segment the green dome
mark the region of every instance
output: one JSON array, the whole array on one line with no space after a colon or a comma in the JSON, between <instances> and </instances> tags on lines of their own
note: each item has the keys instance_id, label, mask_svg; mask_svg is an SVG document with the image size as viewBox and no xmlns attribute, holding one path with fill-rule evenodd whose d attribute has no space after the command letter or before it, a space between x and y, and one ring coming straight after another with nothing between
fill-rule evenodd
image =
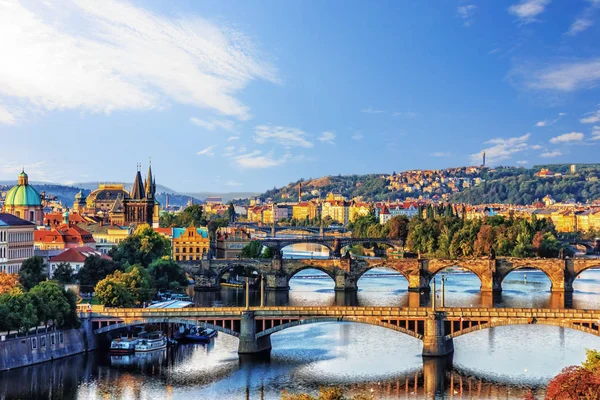
<instances>
[{"instance_id":1,"label":"green dome","mask_svg":"<svg viewBox=\"0 0 600 400\"><path fill-rule=\"evenodd\" d=\"M41 202L40 195L33 187L27 184L15 186L8 191L5 201L5 206L41 206Z\"/></svg>"}]
</instances>

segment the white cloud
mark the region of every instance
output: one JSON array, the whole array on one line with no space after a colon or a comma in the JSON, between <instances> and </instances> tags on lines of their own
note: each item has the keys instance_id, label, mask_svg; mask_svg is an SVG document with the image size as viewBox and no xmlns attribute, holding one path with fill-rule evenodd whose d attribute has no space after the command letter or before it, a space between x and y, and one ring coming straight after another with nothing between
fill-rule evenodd
<instances>
[{"instance_id":1,"label":"white cloud","mask_svg":"<svg viewBox=\"0 0 600 400\"><path fill-rule=\"evenodd\" d=\"M534 150L538 150L542 149L542 146L540 145L534 145L530 146L530 149Z\"/></svg>"},{"instance_id":2,"label":"white cloud","mask_svg":"<svg viewBox=\"0 0 600 400\"><path fill-rule=\"evenodd\" d=\"M370 107L361 110L362 113L379 114L384 113L385 111L373 108L374 107L368 106Z\"/></svg>"},{"instance_id":3,"label":"white cloud","mask_svg":"<svg viewBox=\"0 0 600 400\"><path fill-rule=\"evenodd\" d=\"M559 156L560 156L563 154L559 151L548 151L541 154L540 157L547 158L551 158Z\"/></svg>"},{"instance_id":4,"label":"white cloud","mask_svg":"<svg viewBox=\"0 0 600 400\"><path fill-rule=\"evenodd\" d=\"M528 161L526 160L518 160L520 161L516 161L516 164L520 165L524 165L528 164Z\"/></svg>"},{"instance_id":5,"label":"white cloud","mask_svg":"<svg viewBox=\"0 0 600 400\"><path fill-rule=\"evenodd\" d=\"M233 187L242 186L243 184L239 182L232 180L227 180L225 183L226 186L231 186Z\"/></svg>"},{"instance_id":6,"label":"white cloud","mask_svg":"<svg viewBox=\"0 0 600 400\"><path fill-rule=\"evenodd\" d=\"M576 18L566 33L567 35L574 36L581 32L586 30L591 27L594 23L594 15L598 7L600 7L600 0L587 0L591 4L583 10Z\"/></svg>"},{"instance_id":7,"label":"white cloud","mask_svg":"<svg viewBox=\"0 0 600 400\"><path fill-rule=\"evenodd\" d=\"M300 129L281 126L264 125L260 125L255 128L255 135L254 140L258 143L262 144L273 141L285 147L300 147L309 148L313 147L313 143L306 139L306 133Z\"/></svg>"},{"instance_id":8,"label":"white cloud","mask_svg":"<svg viewBox=\"0 0 600 400\"><path fill-rule=\"evenodd\" d=\"M282 158L275 158L273 152L271 152L264 154L259 150L240 155L233 158L234 161L239 167L251 169L257 169L268 168L278 166L284 164L290 158L290 154L286 153Z\"/></svg>"},{"instance_id":9,"label":"white cloud","mask_svg":"<svg viewBox=\"0 0 600 400\"><path fill-rule=\"evenodd\" d=\"M246 119L250 117L249 109L234 96L250 82L258 78L278 83L277 71L269 64L261 60L253 44L246 35L230 27L216 24L196 16L170 17L151 12L128 3L111 0L92 2L84 0L49 0L42 2L34 2L29 8L17 2L0 1L0 53L4 56L0 65L0 96L27 103L30 110L54 110L77 109L84 111L109 113L116 110L159 110L168 106L173 102L213 110L221 114Z\"/></svg>"},{"instance_id":10,"label":"white cloud","mask_svg":"<svg viewBox=\"0 0 600 400\"><path fill-rule=\"evenodd\" d=\"M534 22L539 14L543 13L546 7L550 2L550 0L522 0L517 4L515 4L509 7L509 13L514 15L522 21L520 22L527 23Z\"/></svg>"},{"instance_id":11,"label":"white cloud","mask_svg":"<svg viewBox=\"0 0 600 400\"><path fill-rule=\"evenodd\" d=\"M459 6L457 8L457 12L460 17L464 20L463 26L468 27L472 25L473 21L473 16L477 7L476 6L472 4L467 4L469 5L465 5Z\"/></svg>"},{"instance_id":12,"label":"white cloud","mask_svg":"<svg viewBox=\"0 0 600 400\"><path fill-rule=\"evenodd\" d=\"M522 70L517 72L523 74L524 85L529 88L539 90L553 90L565 92L569 92L581 89L586 89L596 86L600 80L600 58L589 60L559 64L550 66L539 70L533 71Z\"/></svg>"},{"instance_id":13,"label":"white cloud","mask_svg":"<svg viewBox=\"0 0 600 400\"><path fill-rule=\"evenodd\" d=\"M543 127L547 126L552 125L559 121L561 118L562 117L566 115L566 113L563 112L559 113L558 114L557 118L551 120L547 120L539 121L534 125L537 127Z\"/></svg>"},{"instance_id":14,"label":"white cloud","mask_svg":"<svg viewBox=\"0 0 600 400\"><path fill-rule=\"evenodd\" d=\"M197 152L196 154L199 155L213 156L214 154L214 150L216 147L216 145L212 145L202 150Z\"/></svg>"},{"instance_id":15,"label":"white cloud","mask_svg":"<svg viewBox=\"0 0 600 400\"><path fill-rule=\"evenodd\" d=\"M10 112L0 104L0 124L3 124L12 125L16 123L16 118L14 114Z\"/></svg>"},{"instance_id":16,"label":"white cloud","mask_svg":"<svg viewBox=\"0 0 600 400\"><path fill-rule=\"evenodd\" d=\"M324 132L323 132L319 138L319 140L325 143L334 144L335 144L334 139L335 141L336 135L334 132L326 131Z\"/></svg>"},{"instance_id":17,"label":"white cloud","mask_svg":"<svg viewBox=\"0 0 600 400\"><path fill-rule=\"evenodd\" d=\"M499 48L495 48L493 49L489 51L488 50L488 54L492 55L500 52L502 50Z\"/></svg>"},{"instance_id":18,"label":"white cloud","mask_svg":"<svg viewBox=\"0 0 600 400\"><path fill-rule=\"evenodd\" d=\"M592 133L592 137L591 140L600 140L600 126L594 126L591 133Z\"/></svg>"},{"instance_id":19,"label":"white cloud","mask_svg":"<svg viewBox=\"0 0 600 400\"><path fill-rule=\"evenodd\" d=\"M511 158L515 154L527 150L529 147L527 142L531 135L532 134L528 133L519 137L507 138L508 139L500 138L492 139L484 143L494 145L483 150L486 154L486 159L487 163L492 164L499 163L497 162ZM481 159L481 151L470 155L471 162L475 164L479 163Z\"/></svg>"},{"instance_id":20,"label":"white cloud","mask_svg":"<svg viewBox=\"0 0 600 400\"><path fill-rule=\"evenodd\" d=\"M435 157L450 157L451 155L451 153L449 152L443 152L440 151L436 152L430 153L430 156Z\"/></svg>"},{"instance_id":21,"label":"white cloud","mask_svg":"<svg viewBox=\"0 0 600 400\"><path fill-rule=\"evenodd\" d=\"M227 141L232 141L239 140L240 138L240 136L229 136L227 139Z\"/></svg>"},{"instance_id":22,"label":"white cloud","mask_svg":"<svg viewBox=\"0 0 600 400\"><path fill-rule=\"evenodd\" d=\"M222 129L230 131L235 131L237 125L233 121L224 119L224 120L213 119L209 121L204 120L194 117L190 118L191 123L197 126L202 127L208 130L213 131L217 129Z\"/></svg>"},{"instance_id":23,"label":"white cloud","mask_svg":"<svg viewBox=\"0 0 600 400\"><path fill-rule=\"evenodd\" d=\"M353 140L358 141L363 139L364 137L364 135L360 133L356 133L351 136L352 141Z\"/></svg>"},{"instance_id":24,"label":"white cloud","mask_svg":"<svg viewBox=\"0 0 600 400\"><path fill-rule=\"evenodd\" d=\"M572 132L570 133L566 133L550 139L550 143L557 144L564 143L579 142L583 140L584 138L584 134L582 133L576 132Z\"/></svg>"},{"instance_id":25,"label":"white cloud","mask_svg":"<svg viewBox=\"0 0 600 400\"><path fill-rule=\"evenodd\" d=\"M579 122L586 124L596 123L600 122L600 108L597 110L586 114L586 117L581 118Z\"/></svg>"},{"instance_id":26,"label":"white cloud","mask_svg":"<svg viewBox=\"0 0 600 400\"><path fill-rule=\"evenodd\" d=\"M538 121L535 126L540 127L542 127L547 126L548 122L545 120L543 121Z\"/></svg>"}]
</instances>

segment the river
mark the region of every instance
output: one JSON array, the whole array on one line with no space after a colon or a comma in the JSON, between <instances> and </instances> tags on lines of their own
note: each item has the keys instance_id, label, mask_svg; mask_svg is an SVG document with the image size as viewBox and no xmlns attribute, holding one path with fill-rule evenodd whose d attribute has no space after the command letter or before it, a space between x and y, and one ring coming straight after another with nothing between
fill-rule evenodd
<instances>
[{"instance_id":1,"label":"river","mask_svg":"<svg viewBox=\"0 0 600 400\"><path fill-rule=\"evenodd\" d=\"M111 398L152 399L279 399L283 390L316 393L321 386L340 385L350 395L365 392L382 399L415 398L521 399L531 389L538 399L543 397L544 385L564 367L580 363L585 357L585 348L600 349L600 338L582 332L556 327L535 325L499 327L471 333L454 339L455 352L451 361L424 361L421 356L421 341L400 333L371 325L327 322L291 328L272 335L272 355L268 362L240 362L237 355L237 339L221 333L209 345L185 345L149 355L111 357L100 351L16 370L0 373L0 398L103 399ZM407 306L411 301L407 281L389 270L377 269L367 273L358 282L359 292L354 295L335 294L333 280L317 270L304 270L291 280L289 294L269 294L267 303L297 305L352 305ZM445 273L445 292L437 291L436 302L444 301L447 306L477 306L490 303L497 307L548 307L566 301L551 295L549 279L541 271L521 270L510 274L503 283L503 295L490 299L479 294L479 280L475 275L458 271ZM573 297L566 299L567 306L579 308L600 308L600 270L588 270L575 281ZM245 297L242 291L224 288L220 293L198 293L194 300L200 305L242 305ZM423 306L430 303L429 295L418 298ZM253 292L252 303L259 304L258 294ZM441 273L437 277L439 291L441 287ZM440 393L434 398L436 388Z\"/></svg>"}]
</instances>

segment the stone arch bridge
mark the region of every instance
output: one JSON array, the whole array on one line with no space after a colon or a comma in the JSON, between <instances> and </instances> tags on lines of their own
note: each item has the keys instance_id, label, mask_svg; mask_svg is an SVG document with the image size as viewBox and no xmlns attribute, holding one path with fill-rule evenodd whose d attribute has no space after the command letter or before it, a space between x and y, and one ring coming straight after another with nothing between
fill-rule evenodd
<instances>
[{"instance_id":1,"label":"stone arch bridge","mask_svg":"<svg viewBox=\"0 0 600 400\"><path fill-rule=\"evenodd\" d=\"M449 267L457 267L473 273L480 279L482 292L501 292L503 281L510 272L525 268L532 268L544 272L548 277L552 286L552 292L572 292L574 279L582 272L591 268L600 268L600 259L586 258L560 259L526 258L499 258L495 259L481 258L457 259L412 259L368 258L353 259L349 257L324 259L281 259L257 260L253 259L207 260L189 270L197 277L197 290L214 290L220 288L220 279L224 273L239 265L253 269L265 278L265 290L288 290L290 279L299 272L306 269L316 269L325 273L334 280L336 291L357 291L359 279L368 271L374 268L384 267L392 269L406 278L409 284L409 291L421 292L430 290L430 283L434 276Z\"/></svg>"},{"instance_id":2,"label":"stone arch bridge","mask_svg":"<svg viewBox=\"0 0 600 400\"><path fill-rule=\"evenodd\" d=\"M204 308L158 309L139 308L127 309L107 309L96 310L82 317L91 320L94 333L98 335L110 335L131 326L153 323L172 324L196 324L213 328L219 331L239 338L238 353L243 354L253 354L269 352L271 348L270 336L274 333L296 326L324 322L352 322L374 325L393 330L423 341L423 356L446 356L454 351L453 338L479 330L500 326L538 324L564 327L600 336L600 310L575 310L535 309L455 308L432 309L428 308L362 307L257 307L247 309L241 308Z\"/></svg>"}]
</instances>

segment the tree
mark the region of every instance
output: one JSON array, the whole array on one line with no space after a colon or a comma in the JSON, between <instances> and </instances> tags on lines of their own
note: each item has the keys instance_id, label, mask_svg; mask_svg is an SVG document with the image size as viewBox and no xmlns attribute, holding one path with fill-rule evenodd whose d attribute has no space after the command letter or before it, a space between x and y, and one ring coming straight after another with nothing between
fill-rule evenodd
<instances>
[{"instance_id":1,"label":"tree","mask_svg":"<svg viewBox=\"0 0 600 400\"><path fill-rule=\"evenodd\" d=\"M231 203L230 201L226 215L226 219L227 219L229 223L234 223L236 219L236 216L235 207L232 201Z\"/></svg>"},{"instance_id":2,"label":"tree","mask_svg":"<svg viewBox=\"0 0 600 400\"><path fill-rule=\"evenodd\" d=\"M263 250L263 247L261 242L257 240L253 240L241 250L241 254L240 252L242 258L260 258L262 254Z\"/></svg>"},{"instance_id":3,"label":"tree","mask_svg":"<svg viewBox=\"0 0 600 400\"><path fill-rule=\"evenodd\" d=\"M600 352L592 350L586 350L587 357L585 362L580 366L572 366L564 368L560 373L549 382L546 392L546 400L553 400L600 399Z\"/></svg>"},{"instance_id":4,"label":"tree","mask_svg":"<svg viewBox=\"0 0 600 400\"><path fill-rule=\"evenodd\" d=\"M157 289L163 289L180 290L188 286L188 280L184 270L181 266L171 259L164 258L157 260L151 264L148 270L149 274L152 278Z\"/></svg>"},{"instance_id":5,"label":"tree","mask_svg":"<svg viewBox=\"0 0 600 400\"><path fill-rule=\"evenodd\" d=\"M53 320L53 325L60 327L64 326L69 317L71 310L71 308L64 291L54 282L46 281L48 282L43 282L30 290L29 294L31 295L37 309L38 321L42 322L47 326L49 320Z\"/></svg>"},{"instance_id":6,"label":"tree","mask_svg":"<svg viewBox=\"0 0 600 400\"><path fill-rule=\"evenodd\" d=\"M475 255L480 256L485 256L489 255L494 244L494 231L491 225L482 225L477 235L474 245L474 251Z\"/></svg>"},{"instance_id":7,"label":"tree","mask_svg":"<svg viewBox=\"0 0 600 400\"><path fill-rule=\"evenodd\" d=\"M193 205L186 207L183 211L179 216L178 225L187 227L192 225L197 227L206 225L207 221L203 214L203 207L198 204L193 204Z\"/></svg>"},{"instance_id":8,"label":"tree","mask_svg":"<svg viewBox=\"0 0 600 400\"><path fill-rule=\"evenodd\" d=\"M121 242L118 247L111 249L110 255L114 261L123 265L127 264L132 265L138 264L147 267L155 260L165 256L170 256L171 250L171 244L169 240L155 231L148 224L141 224L133 234Z\"/></svg>"},{"instance_id":9,"label":"tree","mask_svg":"<svg viewBox=\"0 0 600 400\"><path fill-rule=\"evenodd\" d=\"M70 264L68 263L62 262L57 265L55 272L54 270L53 278L57 280L60 284L72 284L75 280L74 274Z\"/></svg>"},{"instance_id":10,"label":"tree","mask_svg":"<svg viewBox=\"0 0 600 400\"><path fill-rule=\"evenodd\" d=\"M0 295L12 292L16 289L19 290L20 286L19 281L19 275L15 274L9 274L3 271L4 272L0 272Z\"/></svg>"},{"instance_id":11,"label":"tree","mask_svg":"<svg viewBox=\"0 0 600 400\"><path fill-rule=\"evenodd\" d=\"M115 271L114 273L99 281L94 290L96 296L100 302L102 304L109 307L132 307L135 303L134 293L130 292L121 278L122 272L120 271Z\"/></svg>"},{"instance_id":12,"label":"tree","mask_svg":"<svg viewBox=\"0 0 600 400\"><path fill-rule=\"evenodd\" d=\"M387 237L391 239L400 240L405 244L408 234L408 227L409 221L406 216L395 216L386 222L386 227L388 231Z\"/></svg>"},{"instance_id":13,"label":"tree","mask_svg":"<svg viewBox=\"0 0 600 400\"><path fill-rule=\"evenodd\" d=\"M109 259L96 256L90 256L85 261L83 267L78 271L77 277L83 292L91 291L93 287L97 285L98 282L119 269L119 266L113 261Z\"/></svg>"},{"instance_id":14,"label":"tree","mask_svg":"<svg viewBox=\"0 0 600 400\"><path fill-rule=\"evenodd\" d=\"M20 270L19 271L19 280L22 286L27 290L28 290L35 286L40 282L46 279L46 275L44 273L44 267L43 258L38 256L34 256L27 259L23 262Z\"/></svg>"},{"instance_id":15,"label":"tree","mask_svg":"<svg viewBox=\"0 0 600 400\"><path fill-rule=\"evenodd\" d=\"M156 291L153 288L151 275L146 268L138 265L130 266L126 273L122 275L122 281L125 286L133 295L137 303L141 303L149 301L153 298Z\"/></svg>"}]
</instances>

